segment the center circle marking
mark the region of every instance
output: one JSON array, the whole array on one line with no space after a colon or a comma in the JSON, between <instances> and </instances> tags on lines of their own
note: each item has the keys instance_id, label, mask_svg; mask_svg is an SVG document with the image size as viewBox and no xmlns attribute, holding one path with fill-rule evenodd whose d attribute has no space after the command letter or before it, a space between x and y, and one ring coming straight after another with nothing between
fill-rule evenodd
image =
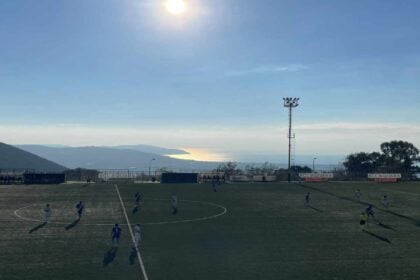
<instances>
[{"instance_id":1,"label":"center circle marking","mask_svg":"<svg viewBox=\"0 0 420 280\"><path fill-rule=\"evenodd\" d=\"M169 224L186 223L202 221L216 218L225 215L227 212L227 208L221 205L215 203L202 201L188 200L179 200L179 202L195 203L198 204L206 205L221 209L222 211L214 215L201 217L197 218L180 220L170 221L163 221L153 222L139 223L142 225L158 225ZM45 205L45 203L36 203L19 208L14 211L14 215L18 218L22 220L34 222L43 222L42 220L25 217L19 214L19 211L29 208L36 205ZM81 223L80 226L113 226L114 223L110 224L100 223ZM143 201L171 201L168 199L146 199ZM49 222L49 224L56 224L67 225L72 222ZM122 223L119 225L128 225L123 223ZM131 226L136 224L130 224Z\"/></svg>"}]
</instances>

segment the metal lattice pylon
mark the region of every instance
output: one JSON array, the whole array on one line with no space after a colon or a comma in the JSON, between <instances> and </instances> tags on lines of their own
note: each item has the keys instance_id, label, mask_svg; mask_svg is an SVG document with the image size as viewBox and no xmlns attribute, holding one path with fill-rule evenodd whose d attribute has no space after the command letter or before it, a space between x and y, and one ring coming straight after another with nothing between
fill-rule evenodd
<instances>
[{"instance_id":1,"label":"metal lattice pylon","mask_svg":"<svg viewBox=\"0 0 420 280\"><path fill-rule=\"evenodd\" d=\"M296 148L296 138L295 133L292 133L292 144L291 161L291 165L294 166L295 164Z\"/></svg>"}]
</instances>

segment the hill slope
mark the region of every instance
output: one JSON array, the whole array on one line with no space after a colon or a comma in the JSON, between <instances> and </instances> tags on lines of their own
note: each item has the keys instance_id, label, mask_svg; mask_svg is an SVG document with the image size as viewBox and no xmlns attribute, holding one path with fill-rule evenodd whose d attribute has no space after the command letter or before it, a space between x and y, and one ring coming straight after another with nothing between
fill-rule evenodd
<instances>
[{"instance_id":1,"label":"hill slope","mask_svg":"<svg viewBox=\"0 0 420 280\"><path fill-rule=\"evenodd\" d=\"M39 156L7 144L0 142L0 169L7 170L28 170L40 172L61 172L68 168L61 165L55 163L49 160L43 158Z\"/></svg>"},{"instance_id":2,"label":"hill slope","mask_svg":"<svg viewBox=\"0 0 420 280\"><path fill-rule=\"evenodd\" d=\"M180 149L171 149L155 146L140 144L136 145L129 145L111 146L107 148L126 149L139 151L141 152L150 153L162 155L174 155L187 154L189 153L185 151Z\"/></svg>"},{"instance_id":3,"label":"hill slope","mask_svg":"<svg viewBox=\"0 0 420 280\"><path fill-rule=\"evenodd\" d=\"M152 170L161 167L165 167L175 171L182 170L186 171L210 169L216 168L219 163L211 162L202 162L190 160L181 160L153 153L147 153L132 149L128 149L105 147L51 147L39 145L20 145L19 148L35 154L71 168L75 168L80 167L84 168L105 169L128 169L140 171L147 171L151 160L155 158L152 164Z\"/></svg>"}]
</instances>

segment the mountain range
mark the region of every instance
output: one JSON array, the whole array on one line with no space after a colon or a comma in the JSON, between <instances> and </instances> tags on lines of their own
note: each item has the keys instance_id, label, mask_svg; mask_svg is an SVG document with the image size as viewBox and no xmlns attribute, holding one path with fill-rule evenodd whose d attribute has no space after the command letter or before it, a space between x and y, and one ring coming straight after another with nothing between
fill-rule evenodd
<instances>
[{"instance_id":1,"label":"mountain range","mask_svg":"<svg viewBox=\"0 0 420 280\"><path fill-rule=\"evenodd\" d=\"M194 171L214 169L220 164L216 162L205 162L190 160L184 160L172 158L165 155L170 154L186 154L186 151L175 149L169 149L146 145L121 146L111 147L97 147L93 146L87 147L46 146L41 145L19 145L16 147L70 168L90 168L103 170L106 169L117 169L137 171L148 171L150 164L153 170L163 167L176 171Z\"/></svg>"},{"instance_id":2,"label":"mountain range","mask_svg":"<svg viewBox=\"0 0 420 280\"><path fill-rule=\"evenodd\" d=\"M148 145L131 145L107 147L98 147L94 146L82 147L73 147L58 145L23 145L11 146L0 142L0 169L7 170L17 169L15 170L28 169L43 172L60 172L68 168L89 168L103 170L115 170L148 171L150 166L152 171L163 167L167 170L193 172L216 169L220 162L208 162L177 159L166 155L188 154L188 152L178 149L170 149ZM338 166L320 162L316 164L317 170L330 170ZM307 156L299 156L298 162L312 162L313 157ZM249 162L245 161L241 161L237 163L239 168L244 168ZM270 162L276 162L274 155L267 155L263 159L274 159ZM276 164L278 167L287 168L287 164ZM326 160L334 162L336 158L334 157ZM308 165L312 168L312 164L300 164L303 165ZM254 162L261 162L259 159Z\"/></svg>"},{"instance_id":3,"label":"mountain range","mask_svg":"<svg viewBox=\"0 0 420 280\"><path fill-rule=\"evenodd\" d=\"M150 145L139 144L135 145L127 145L113 146L109 146L106 148L124 149L140 151L140 152L156 154L161 155L174 155L189 154L188 152L180 149L170 149L162 147L154 146Z\"/></svg>"},{"instance_id":4,"label":"mountain range","mask_svg":"<svg viewBox=\"0 0 420 280\"><path fill-rule=\"evenodd\" d=\"M40 156L34 154L4 143L0 143L0 170L3 171L14 171L12 170L21 171L28 170L36 172L61 172L68 168L63 165L57 164Z\"/></svg>"}]
</instances>

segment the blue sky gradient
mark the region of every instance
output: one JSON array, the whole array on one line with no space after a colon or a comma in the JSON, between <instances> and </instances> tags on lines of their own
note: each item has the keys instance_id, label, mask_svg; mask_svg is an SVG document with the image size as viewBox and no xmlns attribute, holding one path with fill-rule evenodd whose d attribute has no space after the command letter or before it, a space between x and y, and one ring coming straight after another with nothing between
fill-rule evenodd
<instances>
[{"instance_id":1,"label":"blue sky gradient","mask_svg":"<svg viewBox=\"0 0 420 280\"><path fill-rule=\"evenodd\" d=\"M163 11L161 0L74 0L68 1L18 0L0 2L0 94L1 98L0 123L4 126L53 126L71 125L106 128L123 127L133 130L157 127L164 131L170 128L183 128L200 131L212 126L216 132L224 128L246 132L246 126L259 127L279 127L281 134L273 137L283 138L286 114L282 106L282 96L301 96L301 105L296 111L296 124L354 123L359 124L372 123L380 125L388 123L415 124L419 122L420 87L420 1L323 1L187 0L191 10L182 18L176 18ZM170 147L185 147L194 144L187 141L164 142L160 139L130 139L126 143L164 144ZM240 148L250 153L269 152L257 147L266 145L258 140ZM228 151L230 147L209 145L206 141L197 140L196 147ZM16 138L0 135L6 141L30 143L32 139ZM83 142L67 142L63 144L107 144L92 138ZM310 145L311 139L301 139L304 152L311 153ZM379 146L381 137L372 140L366 148ZM332 154L344 154L350 150L337 148ZM414 130L400 137L415 138ZM283 153L287 147L280 147L275 153ZM321 148L314 144L313 153ZM46 134L44 142L49 142Z\"/></svg>"}]
</instances>

